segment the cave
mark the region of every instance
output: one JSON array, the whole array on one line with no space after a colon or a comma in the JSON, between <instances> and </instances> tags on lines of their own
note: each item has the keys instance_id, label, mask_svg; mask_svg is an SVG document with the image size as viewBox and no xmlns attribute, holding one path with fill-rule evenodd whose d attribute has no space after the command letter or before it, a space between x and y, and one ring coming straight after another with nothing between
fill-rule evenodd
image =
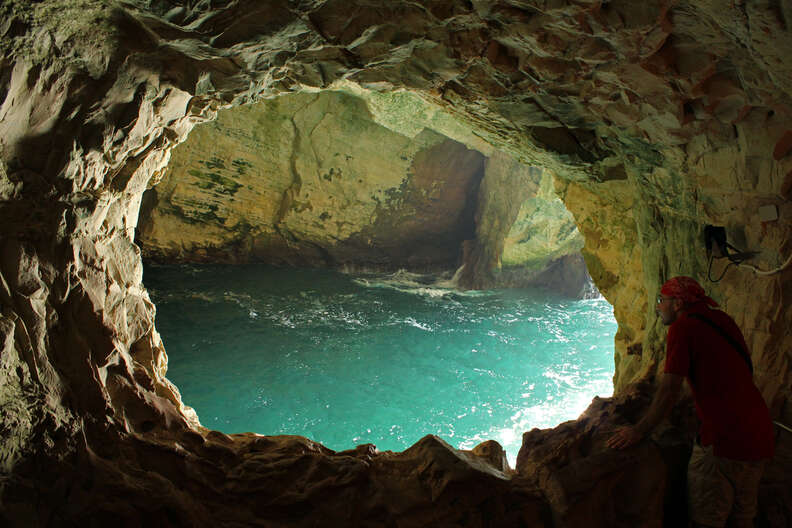
<instances>
[{"instance_id":1,"label":"cave","mask_svg":"<svg viewBox=\"0 0 792 528\"><path fill-rule=\"evenodd\" d=\"M680 490L690 443L690 400L680 401L667 424L631 451L614 451L604 445L614 426L634 420L650 400L663 365L665 330L653 309L660 284L673 274L694 276L744 330L755 367L754 379L778 424L791 424L792 276L792 61L788 54L792 8L788 2L505 2L500 0L416 2L129 0L123 2L44 0L33 3L14 1L0 6L0 300L0 463L0 517L7 526L141 525L178 526L678 526L686 521ZM496 441L459 451L431 434L400 453L381 453L368 444L337 452L301 436L228 435L200 427L166 376L167 354L153 321L155 309L143 285L143 263L135 231L150 212L143 195L163 179L174 151L196 125L223 118L218 115L287 95L327 93L415 98L463 123L469 137L524 165L546 171L583 238L582 254L592 281L614 308L616 319L614 397L596 398L580 418L551 429L526 431L516 468L509 468ZM792 436L779 425L774 459L769 463L760 488L758 526L788 526L792 519ZM500 249L476 234L465 254L469 288L492 282ZM742 258L730 260L707 255L706 226L719 227ZM514 187L507 181L492 183L493 208L506 207ZM256 247L250 236L207 256L225 258ZM383 242L380 263L399 259ZM418 266L439 257L425 253ZM297 257L284 249L284 263ZM209 177L216 190L225 181Z\"/></svg>"},{"instance_id":2,"label":"cave","mask_svg":"<svg viewBox=\"0 0 792 528\"><path fill-rule=\"evenodd\" d=\"M221 112L216 120L195 127L186 141L175 148L167 167L143 194L134 241L141 249L144 262L173 263L259 263L277 266L379 271L446 272L456 274L460 288L541 286L575 298L585 295L590 283L580 251L584 244L573 217L556 195L551 173L525 164L479 139L456 117L408 92L374 92L347 87L315 93L283 94L275 98Z\"/></svg>"},{"instance_id":3,"label":"cave","mask_svg":"<svg viewBox=\"0 0 792 528\"><path fill-rule=\"evenodd\" d=\"M591 286L580 251L584 243L572 217L555 193L552 175L535 167L528 167L477 138L453 116L407 92L374 92L350 89L289 94L219 112L217 120L196 126L175 149L163 176L144 193L135 238L144 260L143 283L157 307L156 325L169 355L167 377L178 386L184 403L195 410L202 424L227 433L300 434L338 451L367 442L382 450L402 451L429 432L460 448L472 448L484 438L498 439L513 467L524 426L549 427L578 416L596 394L612 394L614 320L611 307Z\"/></svg>"}]
</instances>

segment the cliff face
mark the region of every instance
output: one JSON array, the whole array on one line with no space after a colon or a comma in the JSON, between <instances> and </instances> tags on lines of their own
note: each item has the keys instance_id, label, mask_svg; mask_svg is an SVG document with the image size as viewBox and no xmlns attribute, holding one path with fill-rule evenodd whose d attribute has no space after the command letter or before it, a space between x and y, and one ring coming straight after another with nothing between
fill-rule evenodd
<instances>
[{"instance_id":1,"label":"cliff face","mask_svg":"<svg viewBox=\"0 0 792 528\"><path fill-rule=\"evenodd\" d=\"M641 462L672 479L677 462L650 446L601 457L603 428L631 417L629 383L653 375L662 364L664 331L652 309L659 285L672 274L696 276L742 327L752 351L756 381L777 419L791 423L792 217L792 60L789 54L791 10L788 3L730 2L422 2L195 2L133 0L113 5L97 0L12 1L0 5L0 300L0 418L3 520L20 526L104 523L311 525L335 516L346 524L435 524L552 525L585 517L593 527L619 519L619 490L631 490L630 525L659 525L658 489L642 488L652 477L630 472ZM427 118L444 124L448 114L462 121L474 135L519 162L547 170L584 238L583 256L597 286L614 306L619 328L616 338L616 401L590 410L600 418L579 421L545 437L526 436L524 447L548 443L548 450L525 449L512 479L491 446L469 455L430 440L393 457L365 449L334 454L305 439L222 435L200 428L165 375L168 360L153 323L154 309L143 286L140 251L133 241L143 192L166 169L173 149L197 123L214 119L219 111L286 93L340 88L383 93L404 88L430 104ZM485 271L502 249L502 267L520 217L519 201L502 200L502 183L519 179L507 170L489 185L484 171L482 208L500 212L474 226L504 235L467 244L469 262ZM789 436L778 434L779 452L763 485L761 523L784 527L791 519ZM732 245L759 253L741 267L732 266L718 283L706 283L708 264L701 233L707 224L723 226ZM230 189L226 175L202 164L207 190ZM369 110L380 122L408 123L406 115L388 116L382 105ZM459 148L444 140L426 151L426 167L436 166L432 148ZM357 517L346 514L349 503L368 504ZM226 171L249 170L230 159L222 159ZM711 275L717 279L727 262L716 260ZM294 215L295 225L311 224L304 216ZM336 167L328 157L316 167ZM294 131L282 140L294 146Z\"/></svg>"},{"instance_id":2,"label":"cliff face","mask_svg":"<svg viewBox=\"0 0 792 528\"><path fill-rule=\"evenodd\" d=\"M217 121L199 128L176 150L162 182L151 191L155 193L149 217L139 223L139 240L144 253L167 260L208 258L213 249L225 250L228 259L252 257L279 264L326 265L390 263L405 267L409 258L453 266L456 256L453 247L473 234L473 211L469 208L484 172L484 156L430 130L412 140L373 123L362 100L338 92L282 97L252 108L242 107L222 113Z\"/></svg>"},{"instance_id":3,"label":"cliff face","mask_svg":"<svg viewBox=\"0 0 792 528\"><path fill-rule=\"evenodd\" d=\"M560 266L562 257L578 253L583 242L571 215L553 191L551 174L526 166L470 135L452 115L440 114L427 103L404 92L394 99L359 90L290 95L220 113L217 120L197 127L174 152L163 177L144 195L135 240L146 257L164 261L258 261L279 265L381 269L454 270L464 263L462 244L493 247L486 259L477 254L463 276L463 286L483 287L506 283L527 285L551 264ZM586 276L581 275L565 289L574 296L580 290ZM520 270L503 281L501 263L505 270Z\"/></svg>"}]
</instances>

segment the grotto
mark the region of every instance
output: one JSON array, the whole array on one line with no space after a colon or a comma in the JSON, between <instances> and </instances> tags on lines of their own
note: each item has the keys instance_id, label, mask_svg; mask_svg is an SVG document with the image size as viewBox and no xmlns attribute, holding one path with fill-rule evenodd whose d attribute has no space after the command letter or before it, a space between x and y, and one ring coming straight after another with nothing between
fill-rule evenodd
<instances>
[{"instance_id":1,"label":"grotto","mask_svg":"<svg viewBox=\"0 0 792 528\"><path fill-rule=\"evenodd\" d=\"M663 366L665 329L653 310L660 284L674 274L695 276L744 330L755 367L754 378L777 424L792 424L792 30L790 1L646 0L366 0L5 0L0 9L0 519L5 526L659 526L684 526L684 467L690 451L691 400L681 401L663 427L633 449L617 452L604 445L615 426L634 421L648 404ZM363 258L401 265L449 261L464 245L465 285L471 289L520 278L505 272L510 257L526 259L508 233L523 201L549 189L564 202L581 237L560 254L544 254L545 264L581 252L592 281L613 307L616 319L614 397L596 398L580 418L551 429L526 431L515 469L508 466L497 441L461 451L430 434L403 452L381 452L369 443L338 452L301 436L229 435L203 427L166 376L168 354L154 324L155 308L143 283L143 256L232 261L267 254L283 262L336 263ZM328 97L360 107L390 131L416 127L400 170L417 176L401 188L399 174L354 182L342 192L383 196L367 206L339 205L321 186L346 182L356 165L330 149L310 161L300 132L322 124ZM261 132L258 150L282 141L293 155L273 158L292 179L249 190L234 178L251 169L244 161L204 157L201 171L190 168L177 178L192 179L189 211L174 193L178 148L235 112L252 121L262 106L314 105L314 118L280 120L283 130ZM792 525L792 435L778 426L775 453L760 485L758 527ZM404 238L398 227L425 213L429 224L457 234L449 247ZM478 196L477 209L458 216L433 209L435 183L444 196ZM715 226L740 253L724 258L705 246L706 226ZM280 197L257 211L227 204L256 192ZM428 177L461 155L470 162L441 183ZM167 238L175 230L197 237L190 245ZM370 231L355 224L354 214L377 219ZM458 229L442 219L475 218Z\"/></svg>"}]
</instances>

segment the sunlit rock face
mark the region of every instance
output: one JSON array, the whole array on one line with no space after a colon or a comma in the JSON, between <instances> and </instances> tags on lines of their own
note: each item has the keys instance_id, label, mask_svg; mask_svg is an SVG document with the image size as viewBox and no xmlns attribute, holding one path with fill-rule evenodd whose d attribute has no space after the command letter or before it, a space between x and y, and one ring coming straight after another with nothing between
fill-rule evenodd
<instances>
[{"instance_id":1,"label":"sunlit rock face","mask_svg":"<svg viewBox=\"0 0 792 528\"><path fill-rule=\"evenodd\" d=\"M163 182L152 189L151 215L139 223L139 240L145 254L164 260L208 260L215 247L230 259L254 258L276 264L309 265L377 264L399 266L430 264L453 266L460 241L473 236L473 207L485 166L483 155L430 130L414 139L394 133L370 120L363 100L340 93L320 93L278 98L253 107L241 107L221 114L216 122L197 128L186 143L176 149Z\"/></svg>"},{"instance_id":2,"label":"sunlit rock face","mask_svg":"<svg viewBox=\"0 0 792 528\"><path fill-rule=\"evenodd\" d=\"M721 2L399 2L182 2L133 0L117 6L94 0L11 1L0 5L0 393L0 456L3 523L14 526L94 524L225 525L314 525L338 518L338 524L553 526L584 517L590 526L611 526L621 495L600 493L597 482L619 483L647 506L630 505L631 525L660 526L661 514L649 476L680 466L648 446L598 459L604 428L635 416L615 403L596 421L581 420L548 435L545 451L523 450L516 477L494 466L490 454L467 456L429 440L400 455L329 452L304 439L219 436L200 427L166 378L167 356L153 325L154 308L141 282L140 250L133 240L143 191L164 174L174 146L198 123L215 118L218 111L285 93L345 88L386 93L402 88L460 118L474 135L524 164L547 170L585 240L583 252L591 277L613 306L620 325L615 344L617 400L628 397L631 382L652 376L662 366L664 331L652 309L659 285L672 274L696 276L744 329L755 364L755 378L776 419L791 423L792 209L792 62L789 3ZM761 487L759 525L787 526L792 518L790 436L779 431L777 454ZM723 225L734 247L759 252L746 266L730 268L718 283L709 283L702 233L705 224ZM486 269L500 246L468 244L469 268ZM617 471L646 462L652 474L616 480L599 471L605 460ZM727 262L715 261L711 276L717 280ZM369 504L357 518L348 505ZM511 215L519 207L494 198ZM536 446L537 435L527 436L526 446Z\"/></svg>"},{"instance_id":3,"label":"sunlit rock face","mask_svg":"<svg viewBox=\"0 0 792 528\"><path fill-rule=\"evenodd\" d=\"M309 266L378 270L453 271L466 263L463 245L490 250L467 255L470 264L462 276L463 287L542 284L576 296L588 280L582 260L561 258L579 253L583 243L572 217L554 191L550 173L526 166L470 135L454 117L409 94L359 96L341 91L289 95L219 113L217 121L197 127L174 152L162 180L144 195L136 238L145 258L163 261L243 262L252 260L276 265ZM568 280L547 281L550 268L561 268Z\"/></svg>"}]
</instances>

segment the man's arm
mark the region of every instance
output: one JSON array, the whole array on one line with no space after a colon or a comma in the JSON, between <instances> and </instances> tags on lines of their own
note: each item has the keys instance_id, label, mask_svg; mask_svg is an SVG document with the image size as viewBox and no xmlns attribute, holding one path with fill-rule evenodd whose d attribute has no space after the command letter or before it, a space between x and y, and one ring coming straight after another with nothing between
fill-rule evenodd
<instances>
[{"instance_id":1,"label":"man's arm","mask_svg":"<svg viewBox=\"0 0 792 528\"><path fill-rule=\"evenodd\" d=\"M631 446L638 442L660 422L670 411L678 398L684 377L675 374L665 373L659 387L647 412L641 420L634 426L627 426L619 428L614 436L608 440L607 445L612 448L623 449Z\"/></svg>"}]
</instances>

